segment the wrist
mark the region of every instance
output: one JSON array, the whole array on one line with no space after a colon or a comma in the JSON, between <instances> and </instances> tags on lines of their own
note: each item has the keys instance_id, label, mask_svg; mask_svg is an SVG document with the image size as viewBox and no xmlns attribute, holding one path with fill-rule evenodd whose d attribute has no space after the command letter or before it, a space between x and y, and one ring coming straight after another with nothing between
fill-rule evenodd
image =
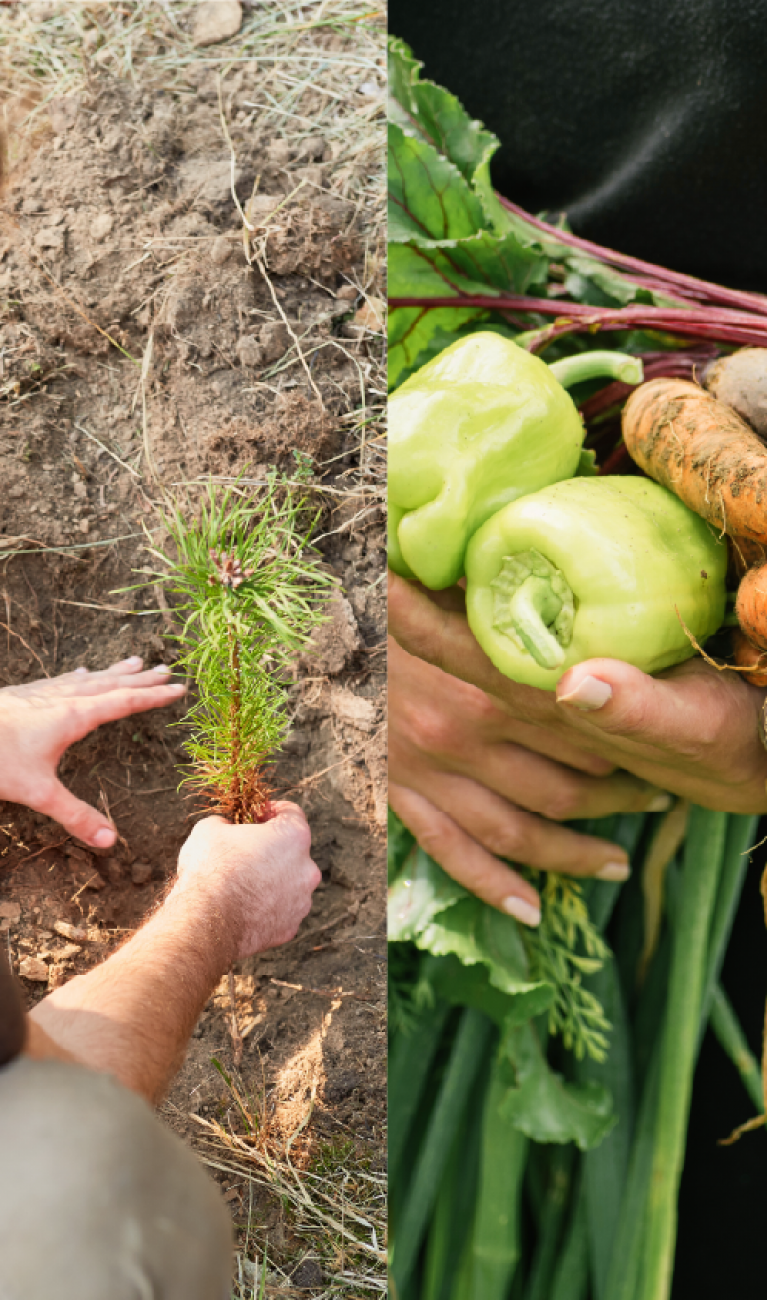
<instances>
[{"instance_id":1,"label":"wrist","mask_svg":"<svg viewBox=\"0 0 767 1300\"><path fill-rule=\"evenodd\" d=\"M207 954L220 969L216 980L237 960L244 926L243 909L233 904L230 894L214 881L199 876L185 877L178 877L155 918L164 917L167 921L180 924L187 933L194 933L201 952Z\"/></svg>"}]
</instances>

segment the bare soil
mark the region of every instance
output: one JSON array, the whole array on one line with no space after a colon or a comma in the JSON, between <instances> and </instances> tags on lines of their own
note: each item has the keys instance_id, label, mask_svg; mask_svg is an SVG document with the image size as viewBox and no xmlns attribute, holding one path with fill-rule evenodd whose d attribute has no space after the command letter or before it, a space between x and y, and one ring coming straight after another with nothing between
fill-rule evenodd
<instances>
[{"instance_id":1,"label":"bare soil","mask_svg":"<svg viewBox=\"0 0 767 1300\"><path fill-rule=\"evenodd\" d=\"M173 662L172 615L151 592L125 592L146 560L144 529L161 542L160 506L167 491L195 496L200 479L241 473L256 483L272 465L291 478L311 456L324 558L343 585L313 653L300 656L290 694L292 729L270 775L273 790L301 802L312 825L314 854L324 876L312 912L294 943L242 963L235 972L236 1034L228 982L223 981L201 1018L163 1114L192 1141L217 1125L246 1136L243 1108L261 1127L260 1141L305 1167L334 1149L373 1169L383 1167L386 1081L384 876L385 770L384 539L380 449L382 247L360 195L380 160L368 151L336 157L321 132L293 140L253 129L245 104L263 97L258 64L244 62L226 80L222 104L236 160L222 132L217 75L198 61L171 92L100 75L77 93L53 99L28 157L5 188L0 240L0 686L87 666L94 670L136 652L151 662ZM67 752L61 775L78 795L109 810L121 832L118 848L102 857L80 846L42 815L0 803L0 925L31 1002L109 954L161 900L196 808L177 790L184 728L173 729L171 712L147 714L104 728ZM277 1262L300 1253L289 1218L268 1196L219 1171L237 1225L260 1223ZM231 194L231 170L251 229L246 233ZM322 1265L316 1265L303 1293L323 1291ZM337 50L339 36L318 34L317 41Z\"/></svg>"}]
</instances>

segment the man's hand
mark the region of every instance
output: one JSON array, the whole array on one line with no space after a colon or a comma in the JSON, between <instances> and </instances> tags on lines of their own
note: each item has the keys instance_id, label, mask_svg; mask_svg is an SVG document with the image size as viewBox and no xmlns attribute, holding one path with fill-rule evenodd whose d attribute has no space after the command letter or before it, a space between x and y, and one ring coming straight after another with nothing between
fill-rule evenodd
<instances>
[{"instance_id":1,"label":"man's hand","mask_svg":"<svg viewBox=\"0 0 767 1300\"><path fill-rule=\"evenodd\" d=\"M198 823L181 849L178 864L178 881L171 895L207 898L228 921L228 929L234 946L233 961L290 941L310 909L312 894L322 877L310 855L311 831L302 810L292 802L280 801L273 804L274 817L260 825L233 825L218 817L209 817Z\"/></svg>"},{"instance_id":2,"label":"man's hand","mask_svg":"<svg viewBox=\"0 0 767 1300\"><path fill-rule=\"evenodd\" d=\"M233 825L216 816L207 818L197 824L180 852L178 879L163 903L126 944L102 963L53 991L33 1008L30 1018L44 1033L43 1040L31 1038L27 1049L38 1056L68 1054L95 1069L106 1070L154 1103L161 1097L182 1061L189 1037L207 999L235 960L291 940L310 908L312 892L322 877L310 857L310 830L301 809L290 802L275 803L273 818L261 825Z\"/></svg>"},{"instance_id":3,"label":"man's hand","mask_svg":"<svg viewBox=\"0 0 767 1300\"><path fill-rule=\"evenodd\" d=\"M474 638L462 612L441 608L422 591L392 574L390 582L389 615L393 634L404 649L486 692L515 720L545 739L546 744L578 750L584 758L598 758L659 787L710 808L746 814L766 811L767 754L760 742L758 724L766 693L741 681L735 673L719 672L697 658L651 678L629 664L598 658L572 668L561 680L555 693L514 684L495 669ZM528 741L528 747L556 756L556 751Z\"/></svg>"},{"instance_id":4,"label":"man's hand","mask_svg":"<svg viewBox=\"0 0 767 1300\"><path fill-rule=\"evenodd\" d=\"M102 724L142 711L167 705L185 692L184 684L168 682L169 668L162 667L142 672L142 660L134 656L103 671L90 673L85 667L59 677L0 689L0 799L25 805L58 821L69 832L93 847L106 848L115 842L116 832L105 816L71 794L57 778L57 767L66 748Z\"/></svg>"},{"instance_id":5,"label":"man's hand","mask_svg":"<svg viewBox=\"0 0 767 1300\"><path fill-rule=\"evenodd\" d=\"M669 795L626 773L612 771L609 762L583 751L550 729L521 722L488 694L407 653L389 638L389 796L392 807L425 848L454 878L481 898L529 923L537 921L539 910L535 890L499 859L509 858L534 867L613 880L626 879L629 869L625 851L608 841L581 834L557 824L563 820L606 816L614 812L658 809L669 805Z\"/></svg>"}]
</instances>

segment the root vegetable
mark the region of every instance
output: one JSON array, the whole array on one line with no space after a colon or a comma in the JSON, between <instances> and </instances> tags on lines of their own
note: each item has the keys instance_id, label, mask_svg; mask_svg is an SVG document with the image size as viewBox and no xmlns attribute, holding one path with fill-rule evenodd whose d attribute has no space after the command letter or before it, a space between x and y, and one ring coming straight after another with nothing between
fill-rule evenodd
<instances>
[{"instance_id":1,"label":"root vegetable","mask_svg":"<svg viewBox=\"0 0 767 1300\"><path fill-rule=\"evenodd\" d=\"M740 668L753 668L754 672L747 672L740 674L748 683L760 687L767 687L767 654L752 644L742 631L735 629L732 635L732 646L735 665Z\"/></svg>"},{"instance_id":2,"label":"root vegetable","mask_svg":"<svg viewBox=\"0 0 767 1300\"><path fill-rule=\"evenodd\" d=\"M741 631L755 647L763 651L767 650L767 564L750 570L742 579L738 589L735 611Z\"/></svg>"},{"instance_id":3,"label":"root vegetable","mask_svg":"<svg viewBox=\"0 0 767 1300\"><path fill-rule=\"evenodd\" d=\"M763 441L767 442L767 348L744 348L733 354L720 358L709 367L704 376L704 382L707 389L715 398L733 409L744 419Z\"/></svg>"},{"instance_id":4,"label":"root vegetable","mask_svg":"<svg viewBox=\"0 0 767 1300\"><path fill-rule=\"evenodd\" d=\"M758 567L767 563L767 547L762 543L741 537L728 537L728 563L727 584L729 588L734 589L749 570Z\"/></svg>"},{"instance_id":5,"label":"root vegetable","mask_svg":"<svg viewBox=\"0 0 767 1300\"><path fill-rule=\"evenodd\" d=\"M767 448L738 414L692 383L673 379L657 379L641 386L630 396L623 413L623 436L630 455L646 473L671 491L723 533L767 543Z\"/></svg>"}]
</instances>

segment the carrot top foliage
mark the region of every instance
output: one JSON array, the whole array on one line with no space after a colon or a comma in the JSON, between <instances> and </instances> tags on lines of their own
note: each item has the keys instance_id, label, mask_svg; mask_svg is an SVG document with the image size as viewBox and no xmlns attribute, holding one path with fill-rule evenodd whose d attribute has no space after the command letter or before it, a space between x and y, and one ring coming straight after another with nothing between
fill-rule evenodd
<instances>
[{"instance_id":1,"label":"carrot top foliage","mask_svg":"<svg viewBox=\"0 0 767 1300\"><path fill-rule=\"evenodd\" d=\"M306 500L272 476L256 497L246 497L240 484L223 490L210 483L196 516L176 502L162 519L171 541L168 549L147 548L163 569L143 569L151 586L163 586L169 594L181 628L172 635L182 652L177 666L197 683L197 698L182 721L193 729L185 746L192 768L184 781L209 796L214 810L236 823L263 821L268 815L268 792L264 769L287 729L287 681L292 657L324 618L324 600L334 579L320 568L320 555L308 544L316 520L307 514Z\"/></svg>"}]
</instances>

